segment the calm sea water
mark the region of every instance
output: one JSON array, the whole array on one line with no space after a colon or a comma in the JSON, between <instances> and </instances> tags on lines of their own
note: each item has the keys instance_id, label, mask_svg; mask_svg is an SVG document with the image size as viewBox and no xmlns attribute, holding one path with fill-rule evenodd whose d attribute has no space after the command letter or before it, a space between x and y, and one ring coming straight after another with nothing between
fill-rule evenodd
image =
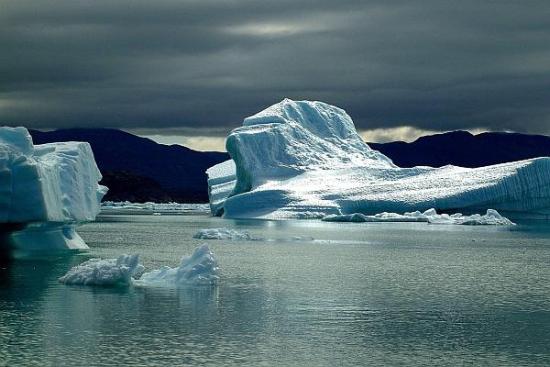
<instances>
[{"instance_id":1,"label":"calm sea water","mask_svg":"<svg viewBox=\"0 0 550 367\"><path fill-rule=\"evenodd\" d=\"M84 226L78 231L91 247L89 252L5 261L0 266L0 366L200 365L293 366L423 365L528 366L550 365L550 225L519 225L513 228L444 226L408 223L396 224L346 224L311 221L232 221L198 215L178 216L102 216L99 221ZM91 257L113 258L123 253L139 253L145 266L150 269L164 265L175 266L182 255L190 254L197 244L207 242L216 254L222 270L221 282L217 287L173 290L153 289L114 289L60 285L56 280L71 267ZM265 241L199 241L191 238L198 229L224 227L246 230Z\"/></svg>"}]
</instances>

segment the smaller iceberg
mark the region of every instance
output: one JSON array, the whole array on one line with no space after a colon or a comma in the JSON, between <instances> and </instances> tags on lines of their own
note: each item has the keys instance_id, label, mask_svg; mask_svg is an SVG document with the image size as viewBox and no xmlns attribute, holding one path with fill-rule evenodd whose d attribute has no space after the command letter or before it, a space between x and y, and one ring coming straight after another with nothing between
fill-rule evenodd
<instances>
[{"instance_id":1,"label":"smaller iceberg","mask_svg":"<svg viewBox=\"0 0 550 367\"><path fill-rule=\"evenodd\" d=\"M495 209L488 209L485 215L476 214L470 215L464 215L460 213L452 214L438 214L434 208L422 212L418 211L412 212L406 212L403 214L385 212L373 215L365 215L361 213L357 213L342 215L329 215L322 218L323 221L334 222L354 222L358 223L367 222L427 222L433 224L475 225L515 225L512 221L501 215Z\"/></svg>"},{"instance_id":2,"label":"smaller iceberg","mask_svg":"<svg viewBox=\"0 0 550 367\"><path fill-rule=\"evenodd\" d=\"M193 254L189 257L182 257L179 267L173 268L165 266L160 269L144 273L139 280L135 280L134 284L138 286L166 287L171 288L200 285L213 285L217 283L219 279L219 267L213 252L209 248L206 244L196 248Z\"/></svg>"},{"instance_id":3,"label":"smaller iceberg","mask_svg":"<svg viewBox=\"0 0 550 367\"><path fill-rule=\"evenodd\" d=\"M509 225L507 226L516 225L512 221L507 218L500 215L497 211L492 209L488 209L485 215L476 214L472 215L462 215L461 213L451 214L452 215L445 214L437 215L429 217L428 222L432 224L446 224L469 225Z\"/></svg>"},{"instance_id":4,"label":"smaller iceberg","mask_svg":"<svg viewBox=\"0 0 550 367\"><path fill-rule=\"evenodd\" d=\"M239 231L231 229L225 228L209 228L200 230L192 237L197 239L212 240L243 240L248 241L261 240L252 236L249 232L243 231Z\"/></svg>"},{"instance_id":5,"label":"smaller iceberg","mask_svg":"<svg viewBox=\"0 0 550 367\"><path fill-rule=\"evenodd\" d=\"M164 214L171 215L198 214L209 213L210 209L208 204L192 204L171 202L169 203L157 203L151 202L139 203L135 203L127 201L122 202L106 201L101 203L101 210L102 214L139 214L160 215Z\"/></svg>"},{"instance_id":6,"label":"smaller iceberg","mask_svg":"<svg viewBox=\"0 0 550 367\"><path fill-rule=\"evenodd\" d=\"M132 277L138 276L143 272L144 268L139 262L139 255L128 255L124 254L115 259L108 259L104 260L96 258L86 261L72 268L63 276L59 280L62 284L73 285L117 286L129 286L132 282Z\"/></svg>"},{"instance_id":7,"label":"smaller iceberg","mask_svg":"<svg viewBox=\"0 0 550 367\"><path fill-rule=\"evenodd\" d=\"M219 279L219 267L213 252L205 244L196 248L191 256L182 258L179 267L173 268L166 266L150 272L144 272L145 268L139 262L139 255L122 255L115 259L90 259L72 268L58 280L62 283L68 285L112 286L127 286L134 285L142 287L160 287L175 288L187 286L206 285L215 285Z\"/></svg>"}]
</instances>

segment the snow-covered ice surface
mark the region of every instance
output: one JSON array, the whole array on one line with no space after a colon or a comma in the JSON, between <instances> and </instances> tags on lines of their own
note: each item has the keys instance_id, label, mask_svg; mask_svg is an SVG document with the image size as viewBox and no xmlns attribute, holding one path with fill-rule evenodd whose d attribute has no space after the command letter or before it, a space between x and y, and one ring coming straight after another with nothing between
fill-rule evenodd
<instances>
[{"instance_id":1,"label":"snow-covered ice surface","mask_svg":"<svg viewBox=\"0 0 550 367\"><path fill-rule=\"evenodd\" d=\"M59 280L62 284L73 285L110 286L126 286L135 285L141 287L162 287L173 288L202 285L215 285L219 279L219 267L213 252L205 244L196 248L191 256L182 258L179 267L173 268L167 266L144 273L145 267L139 263L139 255L122 255L115 259L90 259L72 268L63 276Z\"/></svg>"},{"instance_id":2,"label":"snow-covered ice surface","mask_svg":"<svg viewBox=\"0 0 550 367\"><path fill-rule=\"evenodd\" d=\"M75 285L114 286L127 286L131 284L133 276L137 276L144 270L143 266L139 262L139 255L122 255L115 259L91 259L80 264L72 268L63 276L59 280L62 284Z\"/></svg>"},{"instance_id":3,"label":"snow-covered ice surface","mask_svg":"<svg viewBox=\"0 0 550 367\"><path fill-rule=\"evenodd\" d=\"M259 240L261 239L252 236L249 232L245 231L240 231L232 229L226 228L209 228L200 230L192 237L197 239L212 240L241 240L250 241Z\"/></svg>"},{"instance_id":4,"label":"snow-covered ice surface","mask_svg":"<svg viewBox=\"0 0 550 367\"><path fill-rule=\"evenodd\" d=\"M425 167L403 168L396 167L389 158L369 147L357 133L350 117L342 109L320 102L298 101L286 99L244 120L243 126L232 131L228 136L226 146L233 160L212 167L207 171L212 213L229 218L255 218L276 219L301 218L326 216L331 214L342 215L357 213L369 215L386 212L401 213L427 210L431 208L445 212L480 213L492 208L509 216L544 215L550 213L550 158L539 158L472 169L453 166L437 168Z\"/></svg>"},{"instance_id":5,"label":"snow-covered ice surface","mask_svg":"<svg viewBox=\"0 0 550 367\"><path fill-rule=\"evenodd\" d=\"M99 212L101 199L108 189L98 184L102 177L96 165L90 145L84 142L65 142L33 145L31 136L25 128L0 127L0 223L19 224L33 223L32 228L23 229L14 240L16 245L26 247L25 239L35 244L34 240L44 230L44 236L41 248L87 248L85 244L74 232L74 226L78 223L93 220Z\"/></svg>"},{"instance_id":6,"label":"snow-covered ice surface","mask_svg":"<svg viewBox=\"0 0 550 367\"><path fill-rule=\"evenodd\" d=\"M152 202L140 203L133 203L128 201L120 202L106 201L101 203L101 212L104 214L145 214L160 215L164 214L173 215L187 214L210 213L209 204L198 204L176 203L175 202L169 203L156 203Z\"/></svg>"},{"instance_id":7,"label":"snow-covered ice surface","mask_svg":"<svg viewBox=\"0 0 550 367\"><path fill-rule=\"evenodd\" d=\"M322 221L337 222L426 222L434 224L476 225L515 225L512 221L500 215L496 210L490 209L483 215L478 214L468 215L463 215L460 213L450 214L437 214L436 210L432 208L423 212L418 211L401 214L384 212L373 215L366 215L359 213L340 215L329 215L323 218Z\"/></svg>"},{"instance_id":8,"label":"snow-covered ice surface","mask_svg":"<svg viewBox=\"0 0 550 367\"><path fill-rule=\"evenodd\" d=\"M180 265L176 268L165 266L160 269L144 273L139 279L134 281L135 286L160 287L176 288L180 287L202 285L213 285L217 283L219 279L219 269L217 261L213 253L205 243L194 250L193 254L189 257L183 257L180 262Z\"/></svg>"}]
</instances>

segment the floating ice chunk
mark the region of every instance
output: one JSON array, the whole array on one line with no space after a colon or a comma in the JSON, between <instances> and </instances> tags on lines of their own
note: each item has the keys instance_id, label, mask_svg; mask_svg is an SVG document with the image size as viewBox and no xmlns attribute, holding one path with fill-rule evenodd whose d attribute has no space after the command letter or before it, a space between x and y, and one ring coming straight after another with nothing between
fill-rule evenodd
<instances>
[{"instance_id":1,"label":"floating ice chunk","mask_svg":"<svg viewBox=\"0 0 550 367\"><path fill-rule=\"evenodd\" d=\"M442 211L454 211L481 212L491 208L516 215L548 213L550 206L550 158L539 158L472 169L452 166L437 168L425 167L403 168L396 167L389 158L369 147L357 133L350 117L341 109L321 102L295 101L286 99L244 120L243 126L232 131L227 138L226 148L233 159L208 169L210 200L213 214L231 218L258 218L273 219L304 218L304 212L317 212L325 215L351 215L356 212L368 216L383 212L394 213L421 211L432 208ZM354 216L352 220L362 220L362 216Z\"/></svg>"},{"instance_id":2,"label":"floating ice chunk","mask_svg":"<svg viewBox=\"0 0 550 367\"><path fill-rule=\"evenodd\" d=\"M436 224L478 225L515 225L512 221L500 215L496 210L488 209L485 215L476 214L472 215L463 215L459 213L453 214L437 214L436 210L432 208L422 212L418 211L401 214L384 212L374 215L366 215L358 213L343 215L329 215L323 218L322 221L337 222L426 222Z\"/></svg>"},{"instance_id":3,"label":"floating ice chunk","mask_svg":"<svg viewBox=\"0 0 550 367\"><path fill-rule=\"evenodd\" d=\"M213 253L206 244L196 248L193 254L189 257L182 257L179 267L173 268L165 266L160 269L144 273L139 280L135 280L134 285L139 286L168 287L173 288L197 285L211 285L216 284L219 279L219 268Z\"/></svg>"},{"instance_id":4,"label":"floating ice chunk","mask_svg":"<svg viewBox=\"0 0 550 367\"><path fill-rule=\"evenodd\" d=\"M296 219L320 219L324 218L326 214L322 212L312 211L306 211L302 212L296 212Z\"/></svg>"},{"instance_id":5,"label":"floating ice chunk","mask_svg":"<svg viewBox=\"0 0 550 367\"><path fill-rule=\"evenodd\" d=\"M243 231L239 231L231 229L225 228L211 228L207 229L201 229L192 237L197 239L214 240L260 240L252 236L249 232Z\"/></svg>"},{"instance_id":6,"label":"floating ice chunk","mask_svg":"<svg viewBox=\"0 0 550 367\"><path fill-rule=\"evenodd\" d=\"M183 257L178 268L173 268L166 266L150 272L144 272L145 268L139 263L139 255L122 255L115 259L90 259L72 268L63 276L59 280L62 284L75 285L114 286L129 286L133 284L142 287L148 286L177 288L178 287L198 285L215 285L219 279L219 268L213 253L207 245L198 246L190 257Z\"/></svg>"},{"instance_id":7,"label":"floating ice chunk","mask_svg":"<svg viewBox=\"0 0 550 367\"><path fill-rule=\"evenodd\" d=\"M173 202L169 203L156 203L152 202L140 203L133 203L128 201L120 202L107 201L101 203L101 211L105 214L142 214L161 215L166 214L173 215L186 214L209 213L209 204L197 204L177 203Z\"/></svg>"},{"instance_id":8,"label":"floating ice chunk","mask_svg":"<svg viewBox=\"0 0 550 367\"><path fill-rule=\"evenodd\" d=\"M91 259L80 264L72 268L63 276L59 280L62 284L75 285L117 286L127 286L131 284L133 276L138 276L143 271L144 267L139 263L139 255L122 255L115 259Z\"/></svg>"},{"instance_id":9,"label":"floating ice chunk","mask_svg":"<svg viewBox=\"0 0 550 367\"><path fill-rule=\"evenodd\" d=\"M329 215L322 218L323 221L336 222L428 222L429 217L437 214L434 208L426 210L425 212L416 211L414 212L406 212L403 214L385 212L372 215L367 215L359 213L340 215Z\"/></svg>"},{"instance_id":10,"label":"floating ice chunk","mask_svg":"<svg viewBox=\"0 0 550 367\"><path fill-rule=\"evenodd\" d=\"M445 214L430 216L427 221L432 224L447 224L470 225L516 225L507 218L500 215L497 211L492 209L488 209L485 215L476 214L472 215L463 215L459 213L453 214L451 215Z\"/></svg>"},{"instance_id":11,"label":"floating ice chunk","mask_svg":"<svg viewBox=\"0 0 550 367\"><path fill-rule=\"evenodd\" d=\"M328 215L322 218L323 221L332 222L367 222L369 221L368 216L365 215L360 213L354 213L352 214L343 214L345 215L334 214Z\"/></svg>"}]
</instances>

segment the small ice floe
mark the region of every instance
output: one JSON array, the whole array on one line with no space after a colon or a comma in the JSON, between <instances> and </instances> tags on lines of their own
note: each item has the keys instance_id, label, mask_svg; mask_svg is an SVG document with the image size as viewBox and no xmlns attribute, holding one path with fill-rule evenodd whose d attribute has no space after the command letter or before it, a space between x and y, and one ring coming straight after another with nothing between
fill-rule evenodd
<instances>
[{"instance_id":1,"label":"small ice floe","mask_svg":"<svg viewBox=\"0 0 550 367\"><path fill-rule=\"evenodd\" d=\"M354 222L358 223L363 222L369 222L369 216L359 213L355 213L351 214L334 214L328 215L322 218L323 221L332 222Z\"/></svg>"},{"instance_id":2,"label":"small ice floe","mask_svg":"<svg viewBox=\"0 0 550 367\"><path fill-rule=\"evenodd\" d=\"M188 204L171 202L173 203L157 203L151 202L139 203L135 203L127 201L121 202L106 201L101 203L101 211L105 214L116 214L120 213L125 214L143 214L162 215L167 214L171 215L192 214L199 214L206 213L210 211L208 204Z\"/></svg>"},{"instance_id":3,"label":"small ice floe","mask_svg":"<svg viewBox=\"0 0 550 367\"><path fill-rule=\"evenodd\" d=\"M197 239L212 240L237 240L256 241L261 239L252 236L249 232L243 231L239 231L227 228L211 228L207 229L201 229L192 237Z\"/></svg>"},{"instance_id":4,"label":"small ice floe","mask_svg":"<svg viewBox=\"0 0 550 367\"><path fill-rule=\"evenodd\" d=\"M332 222L426 222L434 224L476 225L515 225L512 221L502 216L495 209L488 209L485 215L476 214L472 215L462 215L461 213L451 214L438 214L435 209L431 208L423 212L418 211L412 212L405 212L404 214L390 213L385 212L374 215L366 215L359 213L340 215L330 215L326 216L321 220Z\"/></svg>"},{"instance_id":5,"label":"small ice floe","mask_svg":"<svg viewBox=\"0 0 550 367\"><path fill-rule=\"evenodd\" d=\"M139 279L134 281L135 286L141 286L164 287L174 288L192 285L215 285L219 279L219 267L213 252L209 248L206 244L196 248L193 254L189 257L182 257L179 267L173 268L166 266L159 269L144 273Z\"/></svg>"},{"instance_id":6,"label":"small ice floe","mask_svg":"<svg viewBox=\"0 0 550 367\"><path fill-rule=\"evenodd\" d=\"M437 215L436 211L432 208L423 212L418 211L412 212L406 212L402 214L384 212L373 215L367 215L359 213L340 215L329 215L322 218L323 221L342 222L428 222L428 219L432 216Z\"/></svg>"},{"instance_id":7,"label":"small ice floe","mask_svg":"<svg viewBox=\"0 0 550 367\"><path fill-rule=\"evenodd\" d=\"M138 276L143 272L144 268L139 262L139 255L122 255L115 259L108 259L104 260L95 258L86 261L72 268L63 276L59 280L61 283L71 285L86 285L109 286L126 286L132 283L132 276Z\"/></svg>"},{"instance_id":8,"label":"small ice floe","mask_svg":"<svg viewBox=\"0 0 550 367\"><path fill-rule=\"evenodd\" d=\"M485 215L476 214L472 215L463 215L459 213L449 215L447 214L443 214L430 217L428 221L432 224L447 224L470 225L506 225L510 226L515 224L507 218L499 214L496 210L492 209L488 209Z\"/></svg>"},{"instance_id":9,"label":"small ice floe","mask_svg":"<svg viewBox=\"0 0 550 367\"><path fill-rule=\"evenodd\" d=\"M295 213L295 218L298 219L320 219L324 218L326 214L324 212L312 211L307 211L303 212L299 212Z\"/></svg>"},{"instance_id":10,"label":"small ice floe","mask_svg":"<svg viewBox=\"0 0 550 367\"><path fill-rule=\"evenodd\" d=\"M138 255L122 255L116 259L92 259L70 269L59 281L64 284L71 285L114 286L127 286L134 285L142 287L164 287L175 288L187 286L208 285L215 285L219 278L219 267L214 255L207 245L201 245L195 249L191 256L182 258L179 267L173 268L166 266L150 272L144 272L144 267L140 264Z\"/></svg>"}]
</instances>

